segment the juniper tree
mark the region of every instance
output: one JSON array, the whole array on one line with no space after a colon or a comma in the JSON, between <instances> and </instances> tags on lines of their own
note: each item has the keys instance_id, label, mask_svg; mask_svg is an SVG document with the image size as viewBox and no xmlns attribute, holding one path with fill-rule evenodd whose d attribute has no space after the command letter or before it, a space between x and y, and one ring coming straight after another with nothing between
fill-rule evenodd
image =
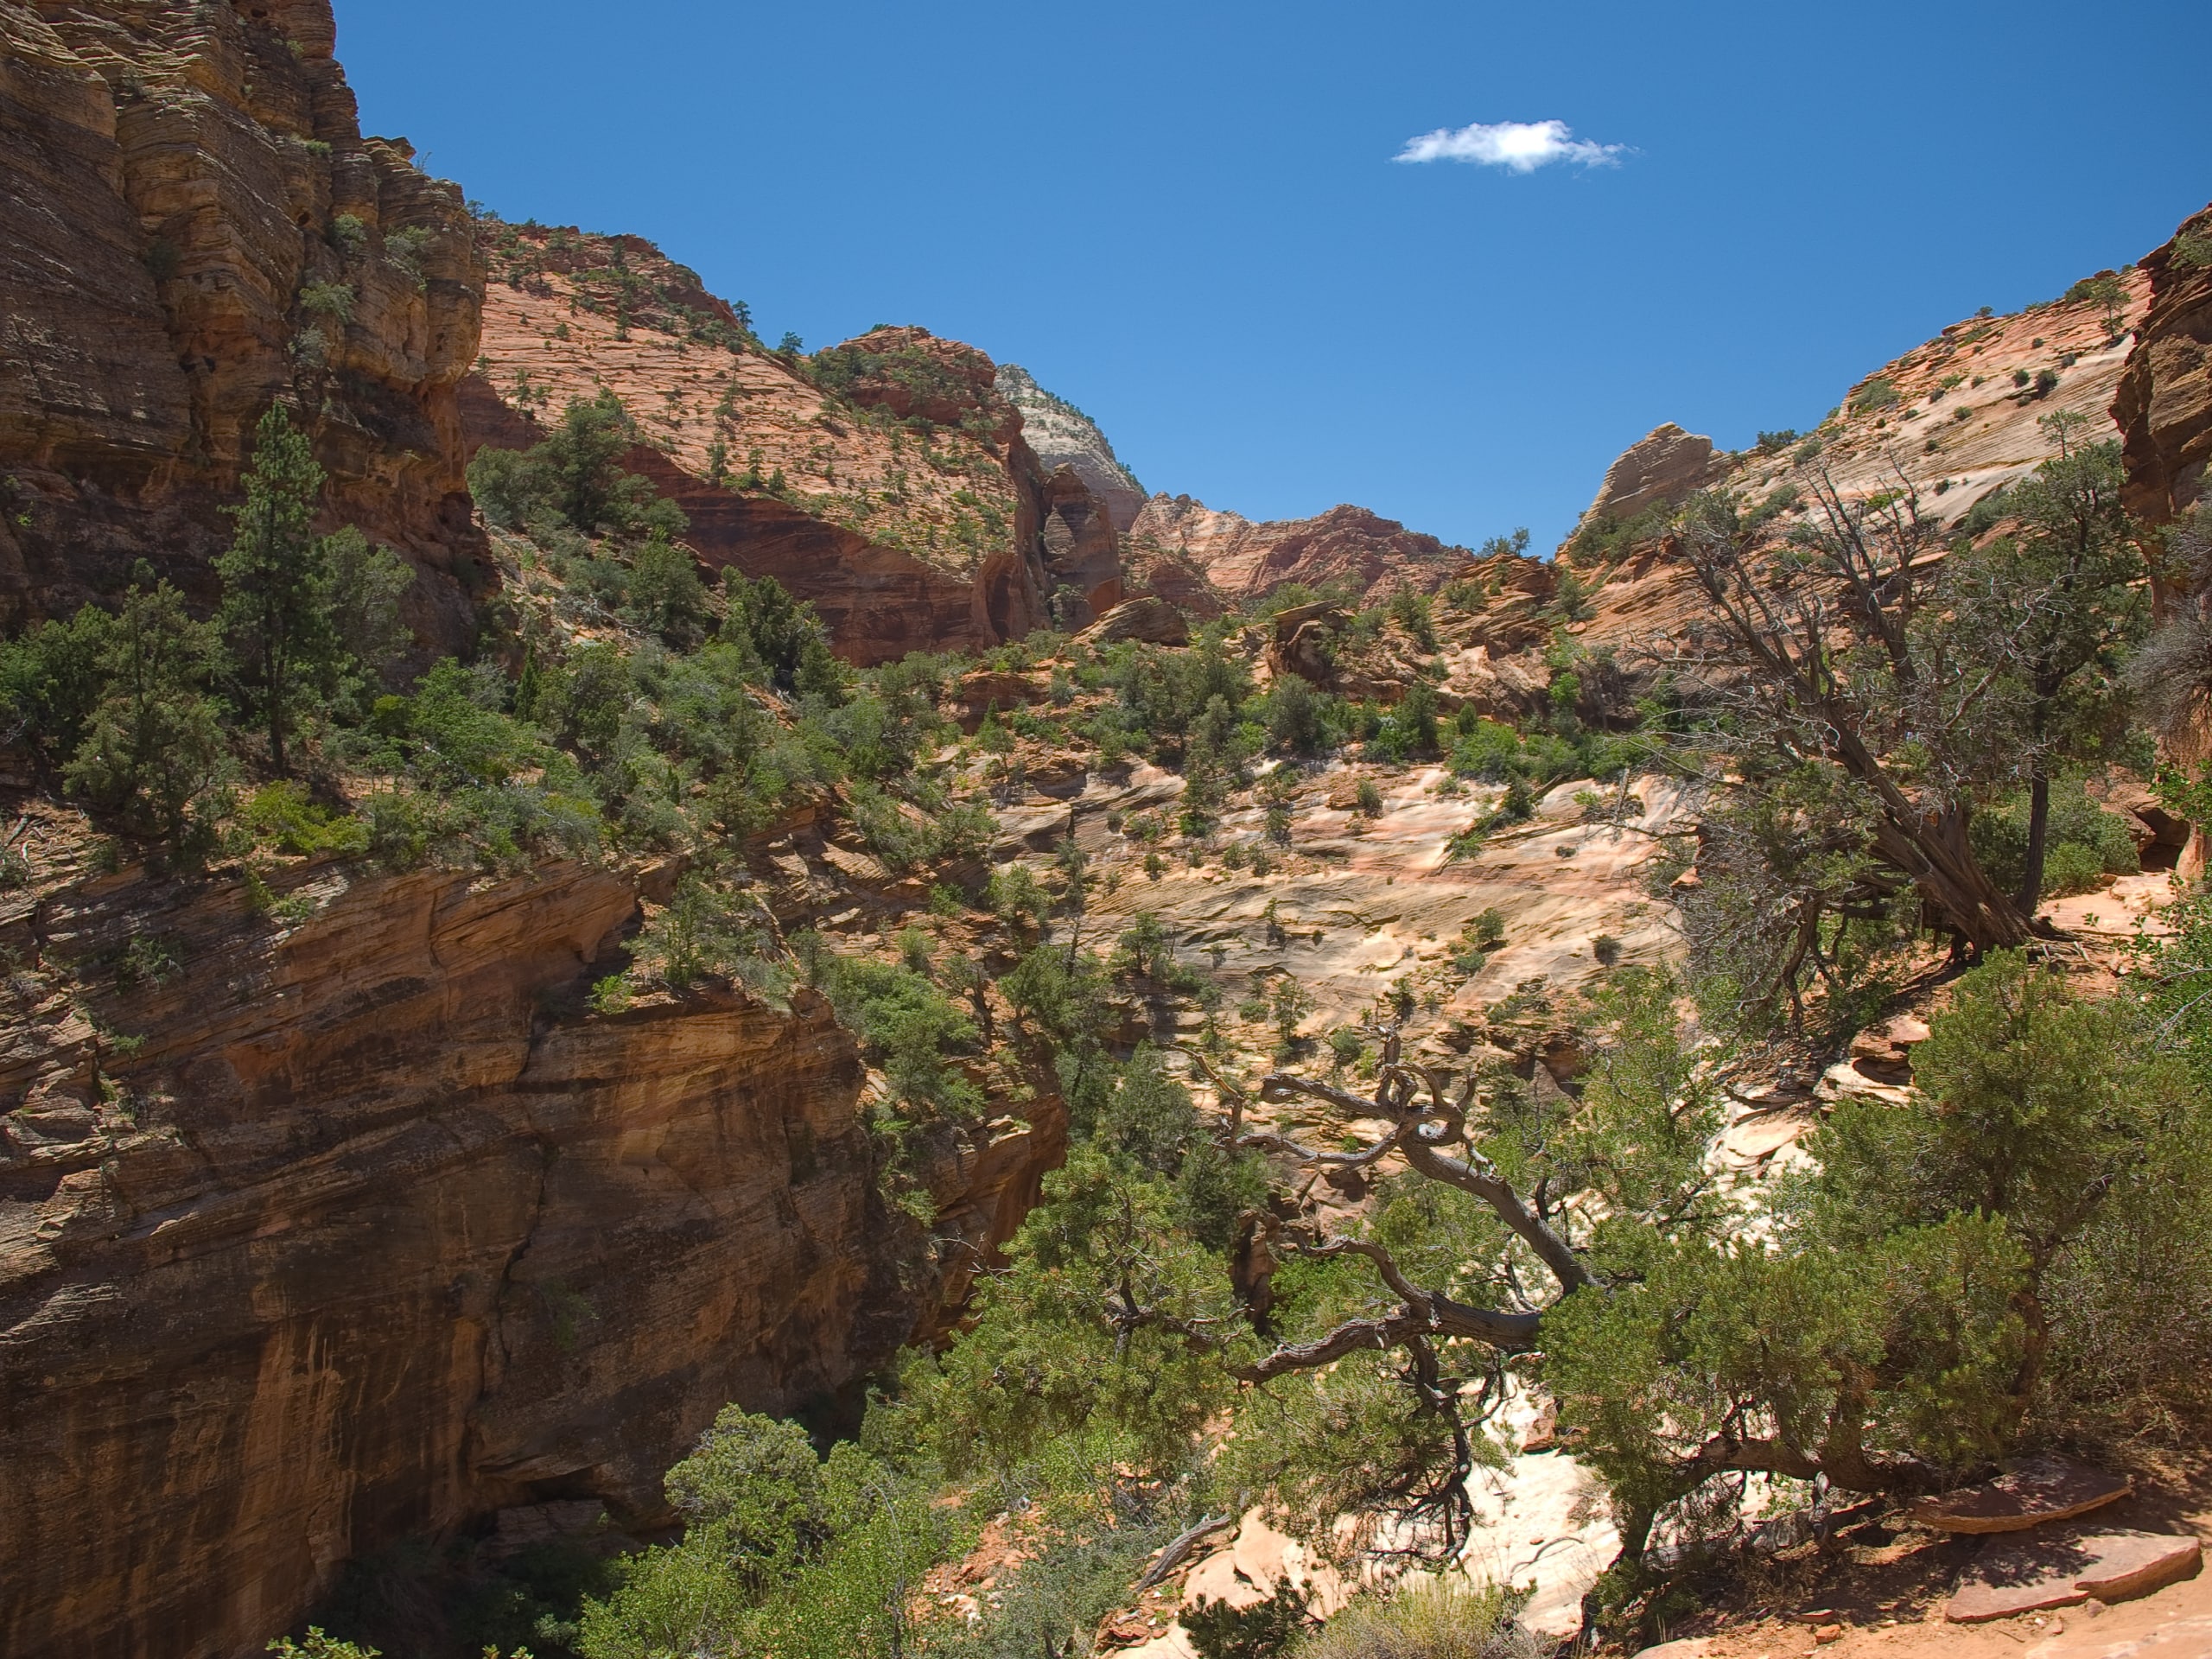
<instances>
[{"instance_id":1,"label":"juniper tree","mask_svg":"<svg viewBox=\"0 0 2212 1659\"><path fill-rule=\"evenodd\" d=\"M1962 658L1998 678L1983 728L1987 740L2009 750L2030 791L2026 862L2013 902L2024 915L2033 915L2044 885L2054 763L2094 756L2118 734L2125 711L2120 671L2122 653L2142 636L2147 619L2146 572L2120 497L2124 476L2117 440L2084 446L2074 440L2082 417L2063 413L2042 420L2061 452L2007 493L2006 507L2019 525L1984 549L1955 548L1943 582L1949 605L1937 625L1957 634Z\"/></svg>"}]
</instances>

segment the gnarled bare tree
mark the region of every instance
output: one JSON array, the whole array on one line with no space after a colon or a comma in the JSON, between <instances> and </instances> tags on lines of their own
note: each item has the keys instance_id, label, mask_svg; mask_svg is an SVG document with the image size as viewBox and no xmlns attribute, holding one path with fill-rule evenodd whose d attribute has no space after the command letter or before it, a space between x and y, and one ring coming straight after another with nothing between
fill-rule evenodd
<instances>
[{"instance_id":1,"label":"gnarled bare tree","mask_svg":"<svg viewBox=\"0 0 2212 1659\"><path fill-rule=\"evenodd\" d=\"M1747 768L1834 773L1872 862L1917 889L1940 922L1976 953L2021 944L2032 935L2031 918L1981 868L1967 837L1976 789L1992 778L1993 728L2012 721L2002 704L2016 688L2003 652L1970 652L1945 624L1944 549L1909 485L1861 501L1846 501L1825 474L1815 481L1814 518L1785 543L1726 491L1696 497L1687 507L1674 542L1713 608L1653 651L1656 662L1688 683L1720 719L1726 771L1740 779ZM1843 905L1880 897L1881 877L1867 871L1832 901Z\"/></svg>"}]
</instances>

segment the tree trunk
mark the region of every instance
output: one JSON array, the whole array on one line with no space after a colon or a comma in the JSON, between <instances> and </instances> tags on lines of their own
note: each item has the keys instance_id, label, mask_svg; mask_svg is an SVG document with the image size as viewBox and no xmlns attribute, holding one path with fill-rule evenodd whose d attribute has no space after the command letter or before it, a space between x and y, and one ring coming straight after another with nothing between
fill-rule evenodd
<instances>
[{"instance_id":1,"label":"tree trunk","mask_svg":"<svg viewBox=\"0 0 2212 1659\"><path fill-rule=\"evenodd\" d=\"M1966 817L1955 808L1930 814L1885 811L1876 829L1875 843L1882 856L1907 874L1943 918L1978 954L2024 945L2032 935L2028 921L2010 896L1999 891L1975 860L1967 843Z\"/></svg>"},{"instance_id":2,"label":"tree trunk","mask_svg":"<svg viewBox=\"0 0 2212 1659\"><path fill-rule=\"evenodd\" d=\"M2046 855L2050 799L2050 780L2039 759L2031 775L2028 834L2021 885L2015 901L2023 916L2032 918L2036 913L2043 885Z\"/></svg>"}]
</instances>

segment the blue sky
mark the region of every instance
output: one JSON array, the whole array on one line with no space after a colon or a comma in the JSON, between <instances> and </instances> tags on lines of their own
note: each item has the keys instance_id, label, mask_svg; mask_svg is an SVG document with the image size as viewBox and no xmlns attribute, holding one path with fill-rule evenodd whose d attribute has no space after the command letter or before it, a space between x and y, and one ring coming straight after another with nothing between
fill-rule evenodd
<instances>
[{"instance_id":1,"label":"blue sky","mask_svg":"<svg viewBox=\"0 0 2212 1659\"><path fill-rule=\"evenodd\" d=\"M1853 380L1983 303L2010 310L2149 251L2212 193L2212 5L2188 3L1746 4L1268 4L709 3L708 0L338 0L340 50L370 131L411 137L428 166L507 216L646 235L753 312L765 335L797 330L811 349L884 322L917 322L1027 367L1098 420L1145 484L1261 518L1303 516L1348 499L1460 543L1525 524L1547 547L1568 528L1618 450L1665 419L1740 447L1762 429L1815 424ZM1436 140L1437 160L1394 161L1419 136L1546 121L1567 132ZM1622 146L1522 169L1449 153L1530 157L1530 145Z\"/></svg>"}]
</instances>

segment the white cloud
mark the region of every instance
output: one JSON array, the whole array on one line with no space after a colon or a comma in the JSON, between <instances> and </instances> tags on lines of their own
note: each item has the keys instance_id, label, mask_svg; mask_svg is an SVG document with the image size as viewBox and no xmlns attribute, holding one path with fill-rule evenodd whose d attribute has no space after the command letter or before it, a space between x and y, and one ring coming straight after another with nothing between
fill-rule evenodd
<instances>
[{"instance_id":1,"label":"white cloud","mask_svg":"<svg viewBox=\"0 0 2212 1659\"><path fill-rule=\"evenodd\" d=\"M1474 124L1457 130L1441 129L1410 139L1395 160L1404 163L1447 160L1501 167L1522 175L1556 162L1571 162L1585 167L1611 165L1626 147L1575 139L1566 123L1555 119L1530 123Z\"/></svg>"}]
</instances>

